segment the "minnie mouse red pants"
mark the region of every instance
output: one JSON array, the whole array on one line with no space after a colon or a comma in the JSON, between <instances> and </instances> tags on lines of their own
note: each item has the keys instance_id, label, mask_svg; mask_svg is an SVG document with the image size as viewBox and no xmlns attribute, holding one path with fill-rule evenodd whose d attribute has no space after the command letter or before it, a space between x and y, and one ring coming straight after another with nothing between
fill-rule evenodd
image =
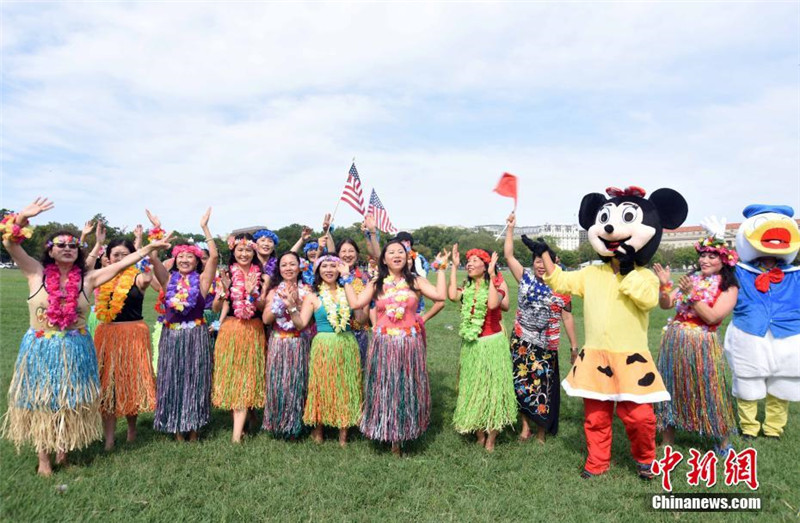
<instances>
[{"instance_id":1,"label":"minnie mouse red pants","mask_svg":"<svg viewBox=\"0 0 800 523\"><path fill-rule=\"evenodd\" d=\"M588 450L588 456L584 469L595 475L604 473L609 467L611 457L613 413L615 402L611 401L603 401L584 398L585 416L584 427ZM617 415L624 424L630 442L632 456L637 463L646 464L652 463L656 456L655 449L656 418L651 404L643 404L627 401L616 402L616 409Z\"/></svg>"}]
</instances>

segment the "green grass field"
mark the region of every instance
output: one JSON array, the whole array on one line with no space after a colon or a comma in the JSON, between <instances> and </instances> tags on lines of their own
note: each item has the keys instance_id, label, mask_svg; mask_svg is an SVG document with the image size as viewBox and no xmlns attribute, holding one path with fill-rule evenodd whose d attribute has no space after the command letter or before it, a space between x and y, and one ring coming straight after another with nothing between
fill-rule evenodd
<instances>
[{"instance_id":1,"label":"green grass field","mask_svg":"<svg viewBox=\"0 0 800 523\"><path fill-rule=\"evenodd\" d=\"M742 520L797 521L800 517L800 480L797 473L800 448L800 406L793 403L785 437L780 441L756 440L762 509L761 513L662 513L649 510L650 495L663 492L659 480L647 483L636 477L623 426L615 420L612 469L605 475L587 482L578 478L585 459L582 401L562 394L560 433L542 446L533 441L518 443L516 431L507 430L499 437L496 453L489 455L469 438L460 436L451 428L459 356L458 307L451 304L429 324L429 364L433 409L430 429L398 459L384 446L374 444L354 434L347 449L340 449L332 432L321 447L304 438L297 442L277 440L265 433L254 434L238 447L230 443L231 423L230 413L216 410L199 443L180 443L152 430L152 414L139 417L139 439L133 444L124 443L124 420L118 425L116 450L105 454L100 441L71 457L72 465L45 479L35 476L36 458L32 448L18 454L7 440L0 443L2 506L0 516L4 521L111 520L181 521L218 520L456 521L530 520L573 521L738 521ZM4 270L0 272L0 382L2 410L6 410L6 393L22 334L27 329L26 284L18 271ZM705 493L749 493L747 486L725 487L723 480L724 467L718 463L718 485L710 489L688 486L685 475L688 468L685 460L673 474L674 492ZM651 313L650 348L655 353L669 312L658 310ZM687 455L690 446L705 450L713 443L679 433L677 448ZM563 336L560 365L562 377L569 367L568 347ZM152 325L154 293L147 293L145 319ZM574 305L579 337L583 341L581 303ZM748 446L734 437L737 450ZM506 326L511 327L513 314L506 314ZM516 286L512 285L512 304L516 299Z\"/></svg>"}]
</instances>

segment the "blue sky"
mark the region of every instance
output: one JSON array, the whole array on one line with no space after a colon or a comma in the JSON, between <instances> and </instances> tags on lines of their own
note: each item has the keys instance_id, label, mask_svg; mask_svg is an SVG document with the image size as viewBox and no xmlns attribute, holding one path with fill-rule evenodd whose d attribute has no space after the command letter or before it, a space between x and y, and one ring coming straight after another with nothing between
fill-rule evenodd
<instances>
[{"instance_id":1,"label":"blue sky","mask_svg":"<svg viewBox=\"0 0 800 523\"><path fill-rule=\"evenodd\" d=\"M277 227L296 222L318 226L323 213L333 209L354 156L368 195L374 185L397 227L413 228L428 224L467 225L503 222L511 202L490 192L504 170L520 176L519 223L574 222L581 196L611 186L674 187L688 199L692 225L712 213L738 222L742 208L753 202L790 204L800 213L800 8L797 3L425 3L147 3L4 3L2 7L2 207L19 208L38 195L50 195L58 206L41 220L80 222L100 211L116 225L131 226L144 220L144 206L158 213L168 227L192 231L206 206L213 205L212 230L220 233L257 222ZM349 224L359 217L342 206L336 221Z\"/></svg>"}]
</instances>

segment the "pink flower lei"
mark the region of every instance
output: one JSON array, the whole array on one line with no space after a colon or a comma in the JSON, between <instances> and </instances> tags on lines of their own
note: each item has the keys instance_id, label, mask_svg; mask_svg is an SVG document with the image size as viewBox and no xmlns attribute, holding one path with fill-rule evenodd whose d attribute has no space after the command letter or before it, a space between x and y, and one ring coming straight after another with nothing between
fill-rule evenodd
<instances>
[{"instance_id":1,"label":"pink flower lei","mask_svg":"<svg viewBox=\"0 0 800 523\"><path fill-rule=\"evenodd\" d=\"M73 266L69 271L64 293L61 292L60 277L60 271L56 264L49 264L44 267L45 286L48 293L48 307L46 313L50 324L64 330L76 321L78 314L78 299L82 275L79 267Z\"/></svg>"},{"instance_id":2,"label":"pink flower lei","mask_svg":"<svg viewBox=\"0 0 800 523\"><path fill-rule=\"evenodd\" d=\"M260 277L261 272L256 263L251 263L247 277L243 269L237 264L231 265L231 284L230 295L235 317L241 319L251 319L255 314L257 309L256 305L256 301L260 294L260 284L256 285L252 292L248 295L246 291L245 281L249 274L255 274Z\"/></svg>"}]
</instances>

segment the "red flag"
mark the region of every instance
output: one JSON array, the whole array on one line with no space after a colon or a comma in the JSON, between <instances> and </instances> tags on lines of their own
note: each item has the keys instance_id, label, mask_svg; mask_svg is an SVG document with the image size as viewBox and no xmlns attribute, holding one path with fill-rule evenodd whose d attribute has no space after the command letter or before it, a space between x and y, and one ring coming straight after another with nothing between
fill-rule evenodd
<instances>
[{"instance_id":1,"label":"red flag","mask_svg":"<svg viewBox=\"0 0 800 523\"><path fill-rule=\"evenodd\" d=\"M514 202L515 209L517 205L517 178L515 175L505 172L501 177L493 192L495 192L502 196L514 198Z\"/></svg>"}]
</instances>

